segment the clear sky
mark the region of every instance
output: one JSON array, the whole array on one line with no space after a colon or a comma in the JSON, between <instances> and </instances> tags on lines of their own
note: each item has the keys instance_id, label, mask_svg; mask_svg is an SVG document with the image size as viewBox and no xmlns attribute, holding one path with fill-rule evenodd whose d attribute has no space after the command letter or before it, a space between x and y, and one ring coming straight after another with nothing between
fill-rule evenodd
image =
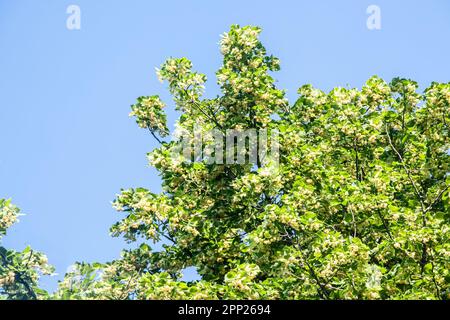
<instances>
[{"instance_id":1,"label":"clear sky","mask_svg":"<svg viewBox=\"0 0 450 320\"><path fill-rule=\"evenodd\" d=\"M388 80L396 76L414 78L424 89L431 81L450 82L450 2L446 0L414 1L355 0L277 1L201 1L23 0L0 0L0 197L11 198L26 214L2 242L6 247L20 249L27 245L46 253L60 275L43 281L45 288L54 289L57 281L74 261L106 261L117 258L126 244L122 239L110 238L108 228L122 216L112 209L110 203L121 188L143 186L157 193L160 189L160 181L154 169L147 166L146 153L156 147L155 140L128 117L130 106L139 95L159 94L169 104L169 120L172 124L176 117L166 86L157 81L154 71L167 57L185 56L193 61L195 69L206 74L210 80L207 96L218 94L214 74L221 61L218 47L219 35L228 30L231 24L258 25L263 28L262 39L269 52L281 58L282 70L275 75L280 88L285 88L291 101L295 100L297 87L308 82L326 91L335 86L361 87L370 76L376 74ZM72 3L81 8L81 30L68 30L66 26L67 8ZM366 25L368 5L378 5L381 10L381 30L369 30ZM186 276L192 278L194 273L188 272Z\"/></svg>"}]
</instances>

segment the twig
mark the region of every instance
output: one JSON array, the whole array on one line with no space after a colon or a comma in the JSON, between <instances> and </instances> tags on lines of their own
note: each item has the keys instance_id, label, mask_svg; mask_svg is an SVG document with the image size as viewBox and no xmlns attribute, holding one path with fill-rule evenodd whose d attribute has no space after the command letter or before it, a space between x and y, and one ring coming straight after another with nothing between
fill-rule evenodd
<instances>
[{"instance_id":1,"label":"twig","mask_svg":"<svg viewBox=\"0 0 450 320\"><path fill-rule=\"evenodd\" d=\"M159 144L162 144L163 143L155 134L150 128L149 130L153 137L157 140Z\"/></svg>"},{"instance_id":2,"label":"twig","mask_svg":"<svg viewBox=\"0 0 450 320\"><path fill-rule=\"evenodd\" d=\"M450 185L446 185L446 187L442 190L440 192L433 202L426 208L425 212L427 212L432 209L433 206L439 201L440 201L440 200L443 195L450 187Z\"/></svg>"},{"instance_id":3,"label":"twig","mask_svg":"<svg viewBox=\"0 0 450 320\"><path fill-rule=\"evenodd\" d=\"M389 143L391 147L398 157L402 166L407 174L408 178L410 181L414 189L416 194L418 197L421 204L422 210L424 212L425 212L425 208L423 200L423 197L419 191L413 179L409 170L404 162L403 158L396 148L395 147L392 142L387 125L386 123L385 128Z\"/></svg>"}]
</instances>

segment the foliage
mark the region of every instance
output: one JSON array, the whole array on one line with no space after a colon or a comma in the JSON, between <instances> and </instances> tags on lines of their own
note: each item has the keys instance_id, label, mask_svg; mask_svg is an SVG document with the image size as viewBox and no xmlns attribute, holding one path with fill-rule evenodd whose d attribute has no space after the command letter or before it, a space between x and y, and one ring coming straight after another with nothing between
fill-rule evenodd
<instances>
[{"instance_id":1,"label":"foliage","mask_svg":"<svg viewBox=\"0 0 450 320\"><path fill-rule=\"evenodd\" d=\"M260 28L235 26L220 41L223 65L216 74L222 95L212 99L202 98L206 76L193 71L192 63L185 58L167 60L157 72L160 79L167 82L177 110L182 113L177 123L177 131L192 132L197 124L206 135L211 129L266 129L279 131L280 159L255 165L213 164L203 161L187 162L173 156L177 143L161 141L168 133L164 105L158 96L140 97L131 110L139 126L149 130L162 144L149 154L149 161L161 174L163 190L159 195L143 188L122 190L113 205L124 217L111 228L112 234L138 244L136 249L124 251L121 259L103 264L78 263L63 280L54 298L73 299L450 299L450 244L449 165L450 83L434 83L421 94L415 81L397 78L388 83L377 77L370 78L361 90L337 87L327 93L308 85L300 87L297 102L289 104L282 90L276 88L272 72L279 70L279 60L268 54L259 40ZM182 282L182 271L194 266L202 280ZM150 242L162 244L162 250L151 249Z\"/></svg>"},{"instance_id":2,"label":"foliage","mask_svg":"<svg viewBox=\"0 0 450 320\"><path fill-rule=\"evenodd\" d=\"M0 300L5 299L43 299L48 297L48 293L38 287L38 282L41 275L48 275L53 272L53 268L49 265L45 255L32 249L28 246L23 251L19 252L7 249L0 245ZM6 235L6 230L16 222L21 211L8 200L0 199L0 241L2 236Z\"/></svg>"},{"instance_id":3,"label":"foliage","mask_svg":"<svg viewBox=\"0 0 450 320\"><path fill-rule=\"evenodd\" d=\"M280 164L270 163L262 166L184 162L172 156L177 142L162 142L160 147L149 154L149 161L160 173L163 183L163 192L157 195L143 188L123 190L114 203L115 208L126 216L112 227L113 236L123 235L130 242L145 240L137 249L124 252L122 259L103 265L82 264L62 282L59 296L68 298L180 299L450 299L449 123L450 84L433 83L423 94L417 93L418 85L414 81L396 78L389 84L374 76L361 89L335 88L328 94L307 84L299 89L299 99L290 106L281 90L277 89L270 72L279 70L279 60L268 54L258 38L260 28L233 26L221 41L223 65L216 74L223 95L214 99L201 99L206 76L192 71L192 63L185 58L167 60L157 73L160 79L167 81L177 109L183 113L177 124L178 130L192 131L195 125L200 125L205 133L212 129L267 128L280 131ZM138 124L161 136L168 132L158 95L145 98L156 103L144 105L139 113L133 108ZM202 278L198 281L181 281L182 271L188 267L195 267ZM147 241L164 242L161 251L152 251Z\"/></svg>"}]
</instances>

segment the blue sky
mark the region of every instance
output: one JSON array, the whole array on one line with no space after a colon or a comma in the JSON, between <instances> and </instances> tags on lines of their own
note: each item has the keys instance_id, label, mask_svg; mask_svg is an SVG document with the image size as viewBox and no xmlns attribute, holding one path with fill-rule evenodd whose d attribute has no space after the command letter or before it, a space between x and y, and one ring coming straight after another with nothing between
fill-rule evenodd
<instances>
[{"instance_id":1,"label":"blue sky","mask_svg":"<svg viewBox=\"0 0 450 320\"><path fill-rule=\"evenodd\" d=\"M159 94L169 105L169 120L172 124L177 118L165 85L158 82L154 70L165 58L185 56L192 60L195 68L208 76L207 95L215 96L218 92L213 75L221 62L218 46L219 35L228 30L231 24L258 25L263 28L262 39L269 52L281 58L282 70L275 74L279 87L287 89L287 96L293 102L298 87L306 83L328 90L335 86L361 87L370 76L376 74L388 80L396 76L412 78L424 88L432 81L450 82L450 2L445 0L417 1L346 0L340 1L199 1L27 0L0 0L0 197L11 198L26 214L3 241L4 246L20 249L29 244L34 248L45 252L61 276L42 280L45 288L54 289L57 281L74 261L106 261L117 258L126 244L122 239L110 238L108 228L121 217L109 205L121 188L143 186L157 193L160 189L160 181L155 170L147 166L146 153L156 147L155 141L128 117L130 106L141 95ZM81 30L66 29L67 7L73 3L81 8ZM373 3L381 8L381 30L368 30L366 8ZM193 272L189 271L186 278L193 277Z\"/></svg>"}]
</instances>

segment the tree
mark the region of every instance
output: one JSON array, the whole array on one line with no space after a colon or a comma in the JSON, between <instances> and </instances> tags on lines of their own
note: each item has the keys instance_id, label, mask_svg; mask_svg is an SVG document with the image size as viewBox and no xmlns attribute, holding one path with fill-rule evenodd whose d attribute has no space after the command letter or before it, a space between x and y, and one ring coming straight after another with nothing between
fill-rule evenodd
<instances>
[{"instance_id":1,"label":"tree","mask_svg":"<svg viewBox=\"0 0 450 320\"><path fill-rule=\"evenodd\" d=\"M41 275L50 275L53 271L53 267L48 264L47 257L43 254L32 249L28 246L23 251L19 252L7 249L0 245L0 300L5 299L32 300L48 298L48 293L38 287L38 282ZM16 222L20 214L20 210L16 206L12 204L10 200L0 199L0 239L6 235L6 230Z\"/></svg>"},{"instance_id":2,"label":"tree","mask_svg":"<svg viewBox=\"0 0 450 320\"><path fill-rule=\"evenodd\" d=\"M411 80L395 78L389 84L376 76L369 79L362 89L336 88L327 93L306 84L298 90L299 98L294 104L289 104L282 90L277 88L271 74L279 69L279 60L268 54L258 38L261 29L251 26L241 27L234 25L220 42L223 64L216 74L222 95L213 99L202 98L206 76L192 70L192 63L185 58L167 60L157 72L160 79L167 82L180 116L176 132L180 134L201 129L200 135L206 136L214 130L224 134L231 129L278 132L279 157L258 158L256 164L211 163L208 159L185 159L178 153L179 141L163 141L169 132L164 111L165 105L157 95L140 97L131 112L139 126L149 131L161 145L149 154L149 162L160 172L164 192L157 194L143 188L122 190L113 205L124 217L111 228L112 234L140 244L137 249L124 251L121 259L105 264L80 263L61 283L55 298L78 299L376 299L450 299L450 246L449 165L450 83L433 83L420 95L417 83ZM194 266L202 280L187 282L181 280L182 270ZM148 244L152 241L162 243L162 250L156 251ZM233 153L241 151L234 148L226 150Z\"/></svg>"}]
</instances>

